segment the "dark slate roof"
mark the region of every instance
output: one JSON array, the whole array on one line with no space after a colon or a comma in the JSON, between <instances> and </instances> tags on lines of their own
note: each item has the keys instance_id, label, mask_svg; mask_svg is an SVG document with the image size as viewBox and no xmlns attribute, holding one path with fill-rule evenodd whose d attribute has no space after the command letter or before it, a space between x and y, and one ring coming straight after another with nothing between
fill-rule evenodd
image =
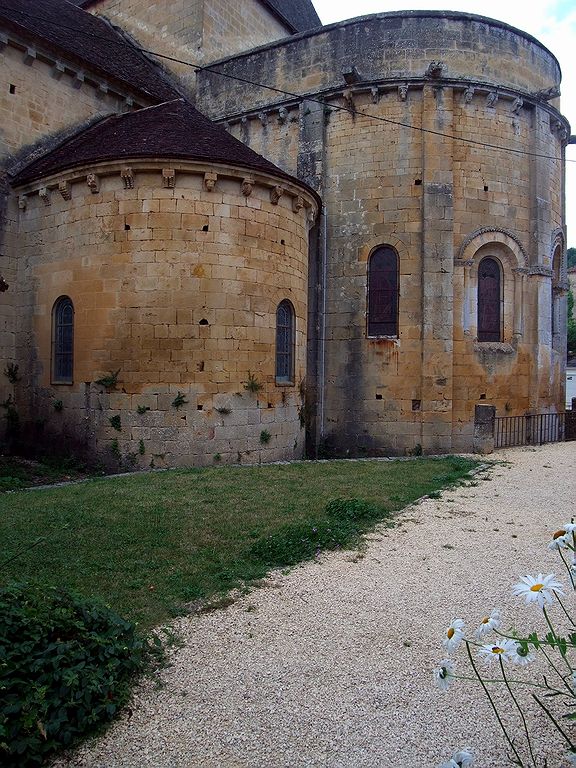
<instances>
[{"instance_id":1,"label":"dark slate roof","mask_svg":"<svg viewBox=\"0 0 576 768\"><path fill-rule=\"evenodd\" d=\"M270 7L275 14L281 17L291 26L294 32L301 32L323 26L311 0L264 0L265 4Z\"/></svg>"},{"instance_id":2,"label":"dark slate roof","mask_svg":"<svg viewBox=\"0 0 576 768\"><path fill-rule=\"evenodd\" d=\"M24 36L40 40L49 48L65 53L69 59L79 62L86 67L109 76L157 101L166 101L180 96L159 68L136 49L125 36L104 19L93 15L64 0L0 0L0 21Z\"/></svg>"},{"instance_id":3,"label":"dark slate roof","mask_svg":"<svg viewBox=\"0 0 576 768\"><path fill-rule=\"evenodd\" d=\"M264 4L270 8L275 15L279 17L291 28L293 32L300 32L317 28L322 26L321 22L311 0L262 0ZM85 9L97 4L98 0L70 0L69 1Z\"/></svg>"},{"instance_id":4,"label":"dark slate roof","mask_svg":"<svg viewBox=\"0 0 576 768\"><path fill-rule=\"evenodd\" d=\"M307 188L304 184L274 165L205 117L183 98L132 112L105 118L65 140L53 149L16 172L12 180L14 186L27 183L55 173L86 164L124 159L151 158L178 160L192 160L238 166L283 178Z\"/></svg>"}]
</instances>

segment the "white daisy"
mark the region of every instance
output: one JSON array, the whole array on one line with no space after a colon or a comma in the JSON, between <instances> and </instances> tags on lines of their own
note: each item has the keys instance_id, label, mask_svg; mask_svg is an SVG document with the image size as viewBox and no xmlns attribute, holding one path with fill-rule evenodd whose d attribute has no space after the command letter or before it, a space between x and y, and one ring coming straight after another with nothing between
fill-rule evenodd
<instances>
[{"instance_id":1,"label":"white daisy","mask_svg":"<svg viewBox=\"0 0 576 768\"><path fill-rule=\"evenodd\" d=\"M519 644L516 644L515 649L511 653L509 657L513 663L517 665L524 666L532 662L535 658L533 654L529 652L530 651Z\"/></svg>"},{"instance_id":2,"label":"white daisy","mask_svg":"<svg viewBox=\"0 0 576 768\"><path fill-rule=\"evenodd\" d=\"M436 686L443 690L447 690L453 681L455 668L455 665L453 661L449 659L443 659L433 671L433 679Z\"/></svg>"},{"instance_id":3,"label":"white daisy","mask_svg":"<svg viewBox=\"0 0 576 768\"><path fill-rule=\"evenodd\" d=\"M484 660L490 663L500 658L503 659L511 659L516 650L516 641L508 639L502 639L497 642L483 645L478 652Z\"/></svg>"},{"instance_id":4,"label":"white daisy","mask_svg":"<svg viewBox=\"0 0 576 768\"><path fill-rule=\"evenodd\" d=\"M464 628L465 624L462 619L453 619L447 629L443 643L444 647L449 651L453 651L457 648L464 636Z\"/></svg>"},{"instance_id":5,"label":"white daisy","mask_svg":"<svg viewBox=\"0 0 576 768\"><path fill-rule=\"evenodd\" d=\"M481 639L491 631L491 630L500 628L501 623L499 610L493 609L489 616L483 617L475 634L477 639Z\"/></svg>"},{"instance_id":6,"label":"white daisy","mask_svg":"<svg viewBox=\"0 0 576 768\"><path fill-rule=\"evenodd\" d=\"M512 591L514 596L520 596L525 598L526 603L536 602L542 609L546 604L553 603L553 593L565 594L562 590L562 584L556 579L554 574L544 575L540 573L536 577L528 576L522 577L521 582L515 584Z\"/></svg>"},{"instance_id":7,"label":"white daisy","mask_svg":"<svg viewBox=\"0 0 576 768\"><path fill-rule=\"evenodd\" d=\"M576 530L576 524L572 523L566 523L552 535L552 539L548 546L549 550L555 550L568 547L569 546L573 547L574 543L574 533Z\"/></svg>"},{"instance_id":8,"label":"white daisy","mask_svg":"<svg viewBox=\"0 0 576 768\"><path fill-rule=\"evenodd\" d=\"M438 768L459 768L458 764L452 759L450 759L450 760L441 764Z\"/></svg>"},{"instance_id":9,"label":"white daisy","mask_svg":"<svg viewBox=\"0 0 576 768\"><path fill-rule=\"evenodd\" d=\"M470 768L473 764L473 754L467 749L456 752L452 757L452 760L461 768Z\"/></svg>"}]
</instances>

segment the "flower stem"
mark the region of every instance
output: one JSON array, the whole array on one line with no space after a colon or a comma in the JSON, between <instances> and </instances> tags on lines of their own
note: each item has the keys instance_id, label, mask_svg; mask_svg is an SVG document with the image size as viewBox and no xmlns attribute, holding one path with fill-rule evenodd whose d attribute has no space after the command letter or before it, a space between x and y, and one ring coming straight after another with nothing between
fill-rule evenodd
<instances>
[{"instance_id":1,"label":"flower stem","mask_svg":"<svg viewBox=\"0 0 576 768\"><path fill-rule=\"evenodd\" d=\"M574 621L566 609L557 592L554 592L555 595L564 613L573 627L576 626L575 622Z\"/></svg>"},{"instance_id":2,"label":"flower stem","mask_svg":"<svg viewBox=\"0 0 576 768\"><path fill-rule=\"evenodd\" d=\"M562 736L569 746L574 752L575 746L574 744L560 725L550 711L540 700L535 694L531 694L535 700L544 711Z\"/></svg>"},{"instance_id":3,"label":"flower stem","mask_svg":"<svg viewBox=\"0 0 576 768\"><path fill-rule=\"evenodd\" d=\"M531 758L535 768L537 768L537 766L532 747L529 731L524 714L515 696L506 676L504 665L501 657L498 658L500 666L503 680L510 695L520 715L526 737Z\"/></svg>"},{"instance_id":4,"label":"flower stem","mask_svg":"<svg viewBox=\"0 0 576 768\"><path fill-rule=\"evenodd\" d=\"M473 658L468 641L465 639L466 649L471 665L478 680L483 688L486 695L491 705L501 729L517 760L517 764L522 768L526 768L514 744L510 737L502 720L499 714L496 706L492 698L488 689L478 671Z\"/></svg>"},{"instance_id":5,"label":"flower stem","mask_svg":"<svg viewBox=\"0 0 576 768\"><path fill-rule=\"evenodd\" d=\"M558 551L568 573L572 586L573 589L576 589L576 587L572 573L571 568L568 564L563 554L561 549L558 550Z\"/></svg>"},{"instance_id":6,"label":"flower stem","mask_svg":"<svg viewBox=\"0 0 576 768\"><path fill-rule=\"evenodd\" d=\"M540 689L561 694L565 694L565 691L546 685L522 680L508 679L509 684L522 685ZM462 675L450 675L455 679L464 680L466 681L477 682L477 678L472 676ZM499 679L484 678L484 682L488 684L503 684L505 680Z\"/></svg>"},{"instance_id":7,"label":"flower stem","mask_svg":"<svg viewBox=\"0 0 576 768\"><path fill-rule=\"evenodd\" d=\"M545 606L542 606L543 613L547 623L552 635L554 641L560 652L560 656L569 669L570 673L572 672L572 668L570 664L563 653L561 652L558 637L550 620L547 612Z\"/></svg>"}]
</instances>

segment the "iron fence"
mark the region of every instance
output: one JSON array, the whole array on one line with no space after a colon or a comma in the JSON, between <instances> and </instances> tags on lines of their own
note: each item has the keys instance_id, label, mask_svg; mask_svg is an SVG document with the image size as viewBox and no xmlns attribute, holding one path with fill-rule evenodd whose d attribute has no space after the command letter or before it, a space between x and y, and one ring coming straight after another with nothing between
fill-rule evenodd
<instances>
[{"instance_id":1,"label":"iron fence","mask_svg":"<svg viewBox=\"0 0 576 768\"><path fill-rule=\"evenodd\" d=\"M566 413L557 413L555 414L528 414L520 416L502 417L495 417L494 438L494 445L495 449L515 446L528 445L539 445L551 442L565 441Z\"/></svg>"}]
</instances>

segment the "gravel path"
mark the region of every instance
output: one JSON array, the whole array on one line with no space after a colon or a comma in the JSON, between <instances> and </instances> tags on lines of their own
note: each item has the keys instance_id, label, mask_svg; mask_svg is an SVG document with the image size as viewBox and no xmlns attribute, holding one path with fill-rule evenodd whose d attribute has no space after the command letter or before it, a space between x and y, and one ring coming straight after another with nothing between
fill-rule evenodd
<instances>
[{"instance_id":1,"label":"gravel path","mask_svg":"<svg viewBox=\"0 0 576 768\"><path fill-rule=\"evenodd\" d=\"M562 571L557 555L545 547L551 532L576 512L576 443L501 451L496 458L510 463L492 467L471 485L443 493L441 500L426 500L401 512L395 528L378 528L362 553L334 552L285 574L274 573L266 584L224 610L180 620L175 625L185 644L174 651L160 691L147 681L137 693L131 717L125 715L104 737L56 765L101 768L364 768L428 768L447 760L453 750L471 746L479 768L499 768L508 765L496 722L477 685L458 680L445 694L431 685L431 668L445 655L440 641L452 617L463 617L472 628L493 606L501 609L505 625L541 629L539 612L511 596L510 588L522 575ZM549 768L563 766L554 733L542 725L544 749L552 752ZM466 666L462 652L457 653L462 670Z\"/></svg>"}]
</instances>

